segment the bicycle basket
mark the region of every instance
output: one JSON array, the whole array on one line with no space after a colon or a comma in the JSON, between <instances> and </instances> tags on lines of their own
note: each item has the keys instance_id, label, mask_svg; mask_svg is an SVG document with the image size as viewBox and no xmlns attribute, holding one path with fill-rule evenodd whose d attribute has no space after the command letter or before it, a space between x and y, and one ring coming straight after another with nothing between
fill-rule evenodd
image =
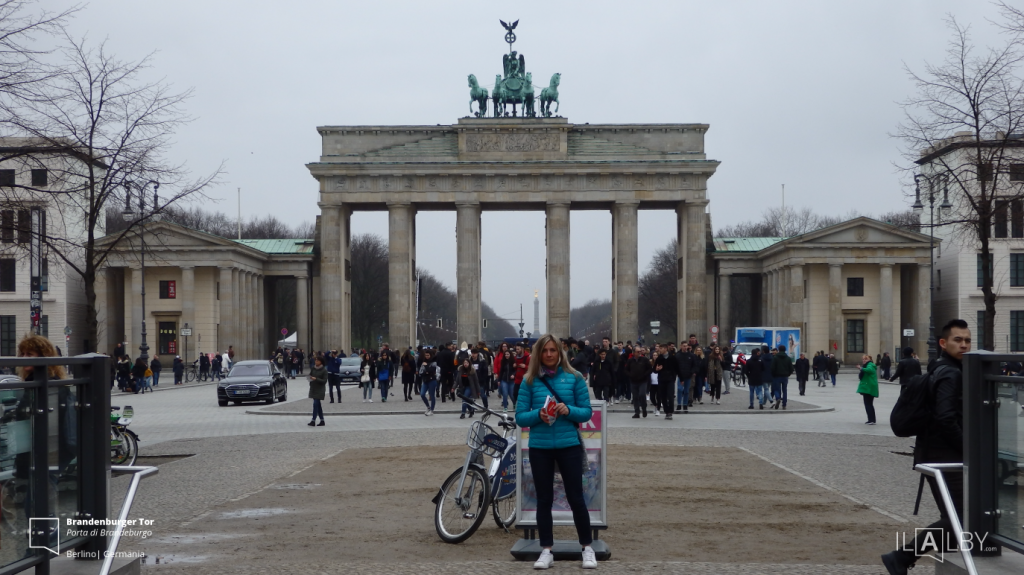
<instances>
[{"instance_id":1,"label":"bicycle basket","mask_svg":"<svg viewBox=\"0 0 1024 575\"><path fill-rule=\"evenodd\" d=\"M475 451L478 451L492 458L501 457L504 449L501 443L507 444L507 440L503 439L494 429L481 421L474 421L470 428L467 438L467 445Z\"/></svg>"}]
</instances>

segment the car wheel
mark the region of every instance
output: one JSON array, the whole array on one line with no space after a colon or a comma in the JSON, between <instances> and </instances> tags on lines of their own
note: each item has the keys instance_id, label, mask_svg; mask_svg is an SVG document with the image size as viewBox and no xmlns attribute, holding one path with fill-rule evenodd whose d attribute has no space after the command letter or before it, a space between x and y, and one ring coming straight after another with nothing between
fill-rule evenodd
<instances>
[{"instance_id":1,"label":"car wheel","mask_svg":"<svg viewBox=\"0 0 1024 575\"><path fill-rule=\"evenodd\" d=\"M279 399L280 402L284 402L287 401L287 394L283 394Z\"/></svg>"},{"instance_id":2,"label":"car wheel","mask_svg":"<svg viewBox=\"0 0 1024 575\"><path fill-rule=\"evenodd\" d=\"M218 405L222 407L223 407L228 405L228 401L226 400L218 400Z\"/></svg>"}]
</instances>

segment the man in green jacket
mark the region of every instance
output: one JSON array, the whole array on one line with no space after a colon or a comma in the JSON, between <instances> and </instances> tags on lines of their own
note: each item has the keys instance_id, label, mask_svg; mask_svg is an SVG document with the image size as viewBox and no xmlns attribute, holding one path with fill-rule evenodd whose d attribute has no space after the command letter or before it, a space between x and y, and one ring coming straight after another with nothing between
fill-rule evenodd
<instances>
[{"instance_id":1,"label":"man in green jacket","mask_svg":"<svg viewBox=\"0 0 1024 575\"><path fill-rule=\"evenodd\" d=\"M788 401L788 378L794 371L793 362L786 352L786 347L783 345L778 345L778 351L773 357L771 366L772 384L772 395L776 399L772 409L779 409L780 402L784 411Z\"/></svg>"}]
</instances>

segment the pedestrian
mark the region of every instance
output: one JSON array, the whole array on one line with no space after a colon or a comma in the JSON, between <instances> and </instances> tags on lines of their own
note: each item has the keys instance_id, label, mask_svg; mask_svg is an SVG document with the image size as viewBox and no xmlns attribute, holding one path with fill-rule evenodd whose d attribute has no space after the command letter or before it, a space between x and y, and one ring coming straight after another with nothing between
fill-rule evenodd
<instances>
[{"instance_id":1,"label":"pedestrian","mask_svg":"<svg viewBox=\"0 0 1024 575\"><path fill-rule=\"evenodd\" d=\"M888 380L890 376L890 370L892 362L888 352L884 352L880 361L878 365L881 371L881 378Z\"/></svg>"},{"instance_id":2,"label":"pedestrian","mask_svg":"<svg viewBox=\"0 0 1024 575\"><path fill-rule=\"evenodd\" d=\"M873 406L873 400L879 396L877 369L875 365L872 361L870 355L866 354L862 356L862 364L859 374L859 384L856 392L863 396L865 410L867 415L867 425L876 425L876 420L875 410Z\"/></svg>"},{"instance_id":3,"label":"pedestrian","mask_svg":"<svg viewBox=\"0 0 1024 575\"><path fill-rule=\"evenodd\" d=\"M723 368L721 348L716 345L712 345L711 352L707 361L707 376L710 388L709 402L720 406L720 400L722 387L722 383L725 373Z\"/></svg>"},{"instance_id":4,"label":"pedestrian","mask_svg":"<svg viewBox=\"0 0 1024 575\"><path fill-rule=\"evenodd\" d=\"M514 382L513 396L517 402L520 393L522 381L527 371L530 360L530 355L526 350L524 344L518 344L516 347L516 354L513 360L513 364L515 371L513 382Z\"/></svg>"},{"instance_id":5,"label":"pedestrian","mask_svg":"<svg viewBox=\"0 0 1024 575\"><path fill-rule=\"evenodd\" d=\"M592 569L597 566L595 553L591 546L592 540L590 516L584 496L583 485L584 468L589 469L589 463L578 427L592 418L592 411L587 385L581 374L572 369L567 356L554 336L547 334L537 339L517 405L516 420L519 425L530 429L529 447L536 502L536 520L542 552L534 565L535 569L547 569L553 564L553 530L552 509L554 498L554 480L556 465L560 473L566 501L570 506L582 551L582 568ZM554 420L543 408L549 396L556 400Z\"/></svg>"},{"instance_id":6,"label":"pedestrian","mask_svg":"<svg viewBox=\"0 0 1024 575\"><path fill-rule=\"evenodd\" d=\"M220 381L223 377L223 361L222 356L218 354L214 354L213 358L211 362L211 376L214 381Z\"/></svg>"},{"instance_id":7,"label":"pedestrian","mask_svg":"<svg viewBox=\"0 0 1024 575\"><path fill-rule=\"evenodd\" d=\"M501 356L496 359L498 367L499 391L502 401L503 413L507 413L508 401L511 396L514 410L517 399L514 393L515 381L515 363L512 352L508 348L507 344L502 344L504 351L498 355Z\"/></svg>"},{"instance_id":8,"label":"pedestrian","mask_svg":"<svg viewBox=\"0 0 1024 575\"><path fill-rule=\"evenodd\" d=\"M235 362L234 360L235 352L232 346L230 344L228 350L224 353L227 355L228 363L228 369L230 370L233 366Z\"/></svg>"},{"instance_id":9,"label":"pedestrian","mask_svg":"<svg viewBox=\"0 0 1024 575\"><path fill-rule=\"evenodd\" d=\"M927 431L916 436L914 452L914 464L929 463L963 463L963 401L962 362L963 354L971 351L971 332L966 321L954 318L941 328L939 341L940 357L926 368L931 378L933 400L928 404L931 412ZM883 563L890 575L905 575L923 552L924 542L944 542L952 530L952 524L936 480L932 477L925 476L940 514L940 519L925 529L918 530L911 549L899 549L882 556ZM962 526L963 508L963 473L950 472L944 474L948 494Z\"/></svg>"},{"instance_id":10,"label":"pedestrian","mask_svg":"<svg viewBox=\"0 0 1024 575\"><path fill-rule=\"evenodd\" d=\"M593 365L591 371L591 386L593 387L596 399L608 402L612 401L612 389L615 376L612 365L608 357L608 351L604 349L599 349L597 359Z\"/></svg>"},{"instance_id":11,"label":"pedestrian","mask_svg":"<svg viewBox=\"0 0 1024 575\"><path fill-rule=\"evenodd\" d=\"M122 355L119 359L117 365L117 374L118 386L121 391L124 392L128 391L129 387L129 381L131 374L131 363L127 355Z\"/></svg>"},{"instance_id":12,"label":"pedestrian","mask_svg":"<svg viewBox=\"0 0 1024 575\"><path fill-rule=\"evenodd\" d=\"M770 350L767 345L762 345L762 352L760 357L762 369L762 393L766 403L774 403L774 398L771 392L771 385L773 381L773 377L771 373L772 363L774 356L774 350Z\"/></svg>"},{"instance_id":13,"label":"pedestrian","mask_svg":"<svg viewBox=\"0 0 1024 575\"><path fill-rule=\"evenodd\" d=\"M435 360L440 370L441 402L444 403L450 398L454 401L453 388L454 371L456 366L455 359L455 355L450 348L451 343L445 342L438 346L438 350Z\"/></svg>"},{"instance_id":14,"label":"pedestrian","mask_svg":"<svg viewBox=\"0 0 1024 575\"><path fill-rule=\"evenodd\" d=\"M810 362L806 357L804 353L801 353L794 365L795 372L799 387L799 395L805 396L806 386L809 376L810 368Z\"/></svg>"},{"instance_id":15,"label":"pedestrian","mask_svg":"<svg viewBox=\"0 0 1024 575\"><path fill-rule=\"evenodd\" d=\"M479 348L475 348L471 356L470 363L476 372L479 389L479 396L485 408L489 408L488 401L488 397L489 391L487 386L488 376L488 367L491 363L489 359L485 357Z\"/></svg>"},{"instance_id":16,"label":"pedestrian","mask_svg":"<svg viewBox=\"0 0 1024 575\"><path fill-rule=\"evenodd\" d=\"M756 347L751 350L751 356L743 367L747 380L749 395L749 404L748 409L753 409L755 396L759 404L759 409L764 410L765 398L763 391L763 371L761 363L761 349Z\"/></svg>"},{"instance_id":17,"label":"pedestrian","mask_svg":"<svg viewBox=\"0 0 1024 575\"><path fill-rule=\"evenodd\" d=\"M818 381L818 387L826 387L828 378L828 358L824 351L819 351L815 357L813 363L815 367L816 380Z\"/></svg>"},{"instance_id":18,"label":"pedestrian","mask_svg":"<svg viewBox=\"0 0 1024 575\"><path fill-rule=\"evenodd\" d=\"M733 365L733 361L731 349L727 346L721 348L721 354L722 358L721 361L722 367L724 388L723 395L730 393L730 376Z\"/></svg>"},{"instance_id":19,"label":"pedestrian","mask_svg":"<svg viewBox=\"0 0 1024 575\"><path fill-rule=\"evenodd\" d=\"M658 402L665 414L665 420L673 420L673 409L675 402L675 394L677 375L677 363L674 357L670 355L668 345L662 344L658 346L659 354L654 363L654 369L657 373L658 383Z\"/></svg>"},{"instance_id":20,"label":"pedestrian","mask_svg":"<svg viewBox=\"0 0 1024 575\"><path fill-rule=\"evenodd\" d=\"M647 389L653 369L649 360L645 355L645 350L638 346L633 357L628 360L626 364L626 371L629 377L631 392L633 400L634 414L631 418L641 418L641 412L643 417L647 417Z\"/></svg>"},{"instance_id":21,"label":"pedestrian","mask_svg":"<svg viewBox=\"0 0 1024 575\"><path fill-rule=\"evenodd\" d=\"M152 394L152 389L153 373L151 367L147 367L144 372L142 383L142 387L141 392L143 395L148 389Z\"/></svg>"},{"instance_id":22,"label":"pedestrian","mask_svg":"<svg viewBox=\"0 0 1024 575\"><path fill-rule=\"evenodd\" d=\"M404 400L407 402L411 400L414 386L416 369L416 361L411 348L406 350L401 359L403 392Z\"/></svg>"},{"instance_id":23,"label":"pedestrian","mask_svg":"<svg viewBox=\"0 0 1024 575\"><path fill-rule=\"evenodd\" d=\"M210 359L205 353L200 352L198 359L199 361L199 380L203 381L207 381L210 377L209 373L211 364Z\"/></svg>"},{"instance_id":24,"label":"pedestrian","mask_svg":"<svg viewBox=\"0 0 1024 575\"><path fill-rule=\"evenodd\" d=\"M653 413L656 417L660 415L658 397L658 375L654 370L654 361L658 354L656 346L655 348L651 350L651 356L650 360L652 369L649 375L648 387L647 389L648 401L653 407Z\"/></svg>"},{"instance_id":25,"label":"pedestrian","mask_svg":"<svg viewBox=\"0 0 1024 575\"><path fill-rule=\"evenodd\" d=\"M423 415L431 416L435 407L436 399L436 393L438 382L439 368L437 364L434 360L434 351L429 349L424 351L424 362L420 365L419 372L421 379L421 397L427 409Z\"/></svg>"},{"instance_id":26,"label":"pedestrian","mask_svg":"<svg viewBox=\"0 0 1024 575\"><path fill-rule=\"evenodd\" d=\"M677 372L678 382L677 387L676 412L688 413L688 408L691 402L690 393L693 378L699 365L696 357L690 349L688 343L684 342L680 342L679 350L675 356L677 367Z\"/></svg>"},{"instance_id":27,"label":"pedestrian","mask_svg":"<svg viewBox=\"0 0 1024 575\"><path fill-rule=\"evenodd\" d=\"M174 385L181 385L184 372L184 364L180 356L175 356L172 366L172 370L174 377Z\"/></svg>"},{"instance_id":28,"label":"pedestrian","mask_svg":"<svg viewBox=\"0 0 1024 575\"><path fill-rule=\"evenodd\" d=\"M153 387L157 387L159 384L159 376L162 369L162 365L160 361L158 356L154 357L150 364L150 368L153 374Z\"/></svg>"},{"instance_id":29,"label":"pedestrian","mask_svg":"<svg viewBox=\"0 0 1024 575\"><path fill-rule=\"evenodd\" d=\"M475 410L472 405L467 400L476 400L480 399L480 389L478 376L475 368L472 364L470 358L466 357L461 362L456 375L459 392L464 398L461 412L460 419L465 419L467 412L471 418L475 415Z\"/></svg>"},{"instance_id":30,"label":"pedestrian","mask_svg":"<svg viewBox=\"0 0 1024 575\"><path fill-rule=\"evenodd\" d=\"M138 394L143 387L144 383L145 373L148 369L148 364L142 357L138 357L135 361L132 367L133 393Z\"/></svg>"},{"instance_id":31,"label":"pedestrian","mask_svg":"<svg viewBox=\"0 0 1024 575\"><path fill-rule=\"evenodd\" d=\"M707 359L702 348L698 344L696 348L692 348L696 359L696 370L694 380L691 389L691 396L690 400L691 406L695 400L699 404L703 404L702 400L704 387L707 375L708 369ZM691 341L696 339L691 337Z\"/></svg>"},{"instance_id":32,"label":"pedestrian","mask_svg":"<svg viewBox=\"0 0 1024 575\"><path fill-rule=\"evenodd\" d=\"M222 355L221 353L223 369L229 374L230 370L233 366L231 359L233 352L230 352L230 350L226 350Z\"/></svg>"},{"instance_id":33,"label":"pedestrian","mask_svg":"<svg viewBox=\"0 0 1024 575\"><path fill-rule=\"evenodd\" d=\"M913 377L922 373L920 362L914 356L914 350L910 347L903 348L902 358L898 363L895 371L889 379L890 382L898 379L901 386L907 384Z\"/></svg>"},{"instance_id":34,"label":"pedestrian","mask_svg":"<svg viewBox=\"0 0 1024 575\"><path fill-rule=\"evenodd\" d=\"M391 380L394 369L389 351L385 348L376 361L376 370L377 374L376 378L379 384L382 402L386 402L389 396Z\"/></svg>"},{"instance_id":35,"label":"pedestrian","mask_svg":"<svg viewBox=\"0 0 1024 575\"><path fill-rule=\"evenodd\" d=\"M362 359L360 368L361 372L360 383L360 387L362 391L364 403L372 403L372 392L376 378L376 368L375 363L371 358L370 353L362 353Z\"/></svg>"},{"instance_id":36,"label":"pedestrian","mask_svg":"<svg viewBox=\"0 0 1024 575\"><path fill-rule=\"evenodd\" d=\"M838 373L839 367L839 362L834 354L830 354L828 359L827 370L831 380L833 388L836 386L836 377Z\"/></svg>"},{"instance_id":37,"label":"pedestrian","mask_svg":"<svg viewBox=\"0 0 1024 575\"><path fill-rule=\"evenodd\" d=\"M309 382L309 390L308 397L313 400L313 408L312 419L308 426L324 426L325 422L322 405L321 401L325 399L327 383L327 371L323 364L322 360L318 359L315 363L308 376ZM319 424L315 423L318 415L320 419Z\"/></svg>"},{"instance_id":38,"label":"pedestrian","mask_svg":"<svg viewBox=\"0 0 1024 575\"><path fill-rule=\"evenodd\" d=\"M771 373L773 378L772 385L772 392L775 399L775 403L772 409L779 409L780 402L784 411L788 402L788 381L789 377L794 371L793 362L786 352L786 346L780 344L777 348L777 352L772 360L771 369Z\"/></svg>"},{"instance_id":39,"label":"pedestrian","mask_svg":"<svg viewBox=\"0 0 1024 575\"><path fill-rule=\"evenodd\" d=\"M341 403L340 371L341 361L336 351L332 350L326 358L322 358L322 362L327 372L328 390L330 398L330 403L335 403L335 390L337 393L337 402Z\"/></svg>"}]
</instances>

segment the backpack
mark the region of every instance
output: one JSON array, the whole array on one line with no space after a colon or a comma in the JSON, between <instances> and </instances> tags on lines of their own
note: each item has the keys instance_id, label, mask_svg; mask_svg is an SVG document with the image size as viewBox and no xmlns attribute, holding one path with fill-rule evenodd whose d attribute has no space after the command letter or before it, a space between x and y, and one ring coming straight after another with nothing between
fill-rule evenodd
<instances>
[{"instance_id":1,"label":"backpack","mask_svg":"<svg viewBox=\"0 0 1024 575\"><path fill-rule=\"evenodd\" d=\"M424 371L423 377L425 381L429 382L432 381L436 381L437 377L437 369L436 365L428 364Z\"/></svg>"},{"instance_id":2,"label":"backpack","mask_svg":"<svg viewBox=\"0 0 1024 575\"><path fill-rule=\"evenodd\" d=\"M952 369L948 366L939 365L933 373L926 373L913 376L901 389L899 397L890 415L890 426L894 434L898 437L908 437L920 435L926 432L933 416L933 392L936 380L941 370Z\"/></svg>"}]
</instances>

